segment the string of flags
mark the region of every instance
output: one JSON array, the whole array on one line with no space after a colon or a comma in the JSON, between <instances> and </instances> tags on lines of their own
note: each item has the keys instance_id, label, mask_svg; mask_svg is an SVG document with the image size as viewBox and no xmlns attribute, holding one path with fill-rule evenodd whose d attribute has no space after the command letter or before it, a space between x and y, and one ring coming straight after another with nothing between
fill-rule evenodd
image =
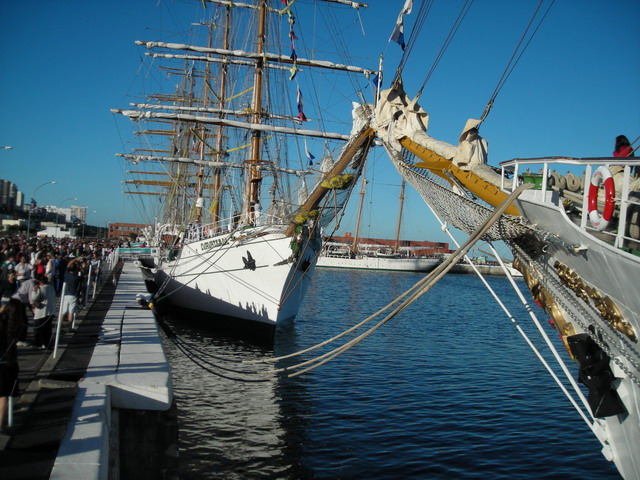
<instances>
[{"instance_id":1,"label":"string of flags","mask_svg":"<svg viewBox=\"0 0 640 480\"><path fill-rule=\"evenodd\" d=\"M290 8L296 0L281 0L282 4L287 5L280 12L281 15L286 14L288 19L289 27L288 37L289 37L291 49L290 58L292 62L289 79L290 81L294 80L299 70L297 64L297 59L298 57L295 48L295 42L297 38L294 27L296 22L294 14L291 12ZM296 99L298 114L296 118L301 122L307 121L307 117L304 113L304 108L302 92L301 91L300 86L296 81ZM313 165L314 155L309 151L307 143L305 138L304 145L305 156L307 157L309 166Z\"/></svg>"},{"instance_id":2,"label":"string of flags","mask_svg":"<svg viewBox=\"0 0 640 480\"><path fill-rule=\"evenodd\" d=\"M291 43L291 51L290 58L293 63L289 80L293 80L298 72L297 63L296 65L297 56L295 49L295 40L297 40L294 29L295 22L295 18L293 14L290 10L291 5L296 1L294 0L288 3L287 0L282 0L282 3L288 5L280 13L285 13L288 15L289 29L288 35ZM303 110L303 99L299 84L296 85L296 98L298 113L297 117L300 122L303 122L307 120Z\"/></svg>"}]
</instances>

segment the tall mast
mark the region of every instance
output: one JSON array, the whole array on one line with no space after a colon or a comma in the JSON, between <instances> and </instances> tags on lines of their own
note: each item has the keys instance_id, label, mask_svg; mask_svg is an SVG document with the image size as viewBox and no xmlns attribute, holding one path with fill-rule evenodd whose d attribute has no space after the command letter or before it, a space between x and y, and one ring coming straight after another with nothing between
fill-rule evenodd
<instances>
[{"instance_id":1,"label":"tall mast","mask_svg":"<svg viewBox=\"0 0 640 480\"><path fill-rule=\"evenodd\" d=\"M196 223L200 223L202 218L202 211L204 204L203 192L204 188L204 166L201 165L198 170L197 176L196 197L197 201L196 202L195 219ZM199 159L202 163L205 158L205 150L207 134L207 128L205 124L203 124L200 129ZM205 82L203 86L203 105L206 109L208 105L208 88L206 83L210 76L210 63L206 63L204 76ZM210 23L208 31L208 47L212 47L212 31L213 25Z\"/></svg>"},{"instance_id":2,"label":"tall mast","mask_svg":"<svg viewBox=\"0 0 640 480\"><path fill-rule=\"evenodd\" d=\"M251 156L248 161L250 166L249 175L247 217L249 223L253 223L254 219L254 205L259 203L260 186L262 179L261 172L258 167L261 159L260 143L261 133L259 130L254 130L251 139ZM258 58L255 63L254 82L253 109L253 123L257 124L261 123L262 111L262 98L263 58ZM266 0L261 0L259 13L257 53L262 55L265 51L264 46L267 4L266 6Z\"/></svg>"},{"instance_id":3,"label":"tall mast","mask_svg":"<svg viewBox=\"0 0 640 480\"><path fill-rule=\"evenodd\" d=\"M393 253L397 254L399 250L399 241L401 226L403 210L403 206L405 197L405 181L403 178L401 185L399 200L400 198L400 204L397 225L396 234L394 246Z\"/></svg>"},{"instance_id":4,"label":"tall mast","mask_svg":"<svg viewBox=\"0 0 640 480\"><path fill-rule=\"evenodd\" d=\"M213 184L214 192L213 196L214 200L212 211L213 217L213 223L216 225L220 218L220 202L222 190L221 189L221 170L217 167L214 172L214 180ZM222 63L220 83L220 91L219 106L222 111L225 106L226 85L227 81L228 67L227 63ZM220 125L217 132L216 149L217 161L223 162L223 154L222 150L223 144L223 126ZM225 49L229 49L229 33L231 10L229 4L226 8L224 38L223 43ZM220 113L221 118L224 118L224 113Z\"/></svg>"},{"instance_id":5,"label":"tall mast","mask_svg":"<svg viewBox=\"0 0 640 480\"><path fill-rule=\"evenodd\" d=\"M364 201L366 185L367 181L364 172L362 176L362 181L360 193L360 199L357 218L356 223L353 242L351 247L351 251L355 254L358 249L359 235L359 231Z\"/></svg>"}]
</instances>

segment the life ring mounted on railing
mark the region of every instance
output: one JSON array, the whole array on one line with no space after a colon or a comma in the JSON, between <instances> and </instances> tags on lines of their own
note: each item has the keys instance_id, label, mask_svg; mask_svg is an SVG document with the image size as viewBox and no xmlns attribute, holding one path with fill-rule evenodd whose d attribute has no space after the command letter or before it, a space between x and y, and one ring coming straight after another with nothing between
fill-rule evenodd
<instances>
[{"instance_id":1,"label":"life ring mounted on railing","mask_svg":"<svg viewBox=\"0 0 640 480\"><path fill-rule=\"evenodd\" d=\"M601 165L594 173L591 179L588 196L588 213L591 224L596 230L601 231L607 227L612 216L614 209L615 186L611 171L606 167ZM604 207L602 215L598 209L598 191L601 184L604 184L605 195Z\"/></svg>"}]
</instances>

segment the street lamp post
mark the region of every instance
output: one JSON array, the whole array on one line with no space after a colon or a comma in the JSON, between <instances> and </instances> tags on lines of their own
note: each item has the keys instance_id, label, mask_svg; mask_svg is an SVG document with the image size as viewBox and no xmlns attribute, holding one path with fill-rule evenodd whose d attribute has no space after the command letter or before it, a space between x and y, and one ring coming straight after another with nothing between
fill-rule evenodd
<instances>
[{"instance_id":1,"label":"street lamp post","mask_svg":"<svg viewBox=\"0 0 640 480\"><path fill-rule=\"evenodd\" d=\"M76 197L71 197L61 201L57 207L56 205L56 237L57 239L59 227L58 223L60 206L64 203L68 201L73 201L79 199Z\"/></svg>"},{"instance_id":2,"label":"street lamp post","mask_svg":"<svg viewBox=\"0 0 640 480\"><path fill-rule=\"evenodd\" d=\"M29 209L28 217L27 232L27 240L29 239L30 229L30 223L31 217L32 207L30 204ZM35 195L38 189L42 187L43 186L50 184L54 184L57 182L55 181L50 181L42 184L35 188L32 195L32 199L35 199Z\"/></svg>"}]
</instances>

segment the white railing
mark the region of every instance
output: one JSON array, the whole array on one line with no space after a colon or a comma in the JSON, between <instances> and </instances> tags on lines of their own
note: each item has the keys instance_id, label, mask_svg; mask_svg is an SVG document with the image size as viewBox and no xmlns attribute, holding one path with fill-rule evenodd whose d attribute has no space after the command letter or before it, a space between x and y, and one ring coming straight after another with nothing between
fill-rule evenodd
<instances>
[{"instance_id":1,"label":"white railing","mask_svg":"<svg viewBox=\"0 0 640 480\"><path fill-rule=\"evenodd\" d=\"M231 233L246 226L242 224L234 224L228 218L214 223L202 225L198 224L191 224L186 227L185 238L187 242L191 242ZM282 217L269 215L262 213L254 226L263 227L267 230L273 226L280 225L278 226L287 225L288 221L283 220Z\"/></svg>"},{"instance_id":2,"label":"white railing","mask_svg":"<svg viewBox=\"0 0 640 480\"><path fill-rule=\"evenodd\" d=\"M580 223L580 227L586 231L597 232L595 228L591 227L588 220L588 198L589 190L588 185L592 176L594 166L619 166L623 167L623 178L622 187L617 186L614 200L619 211L619 221L616 229L600 231L599 233L612 237L612 243L619 248L624 246L625 241L638 241L625 235L628 223L627 213L630 206L635 205L640 207L640 197L630 197L630 184L634 179L631 174L632 167L640 168L640 158L630 157L576 158L566 157L550 157L546 158L515 159L499 163L502 169L502 189L508 192L505 182L505 172L512 172L515 180L511 184L511 192L522 182L518 180L521 175L536 173L532 171L532 167L538 167L541 180L541 185L533 193L533 199L542 202L551 202L551 193L549 183L550 173L561 166L583 167L585 183L582 193L582 209ZM522 171L525 166L527 171Z\"/></svg>"},{"instance_id":3,"label":"white railing","mask_svg":"<svg viewBox=\"0 0 640 480\"><path fill-rule=\"evenodd\" d=\"M81 285L83 291L81 296L78 292L74 292L78 297L78 311L85 309L90 296L93 301L97 291L107 280L111 280L115 283L115 278L112 278L114 270L120 258L118 254L118 248L116 250L107 255L104 250L102 259L98 261L98 265L94 268L90 261L86 277L86 282ZM63 282L59 306L58 317L54 342L53 358L57 358L59 341L61 333L61 328L64 321L64 315L63 310L65 303L63 300L67 287L66 282ZM75 329L75 313L71 327Z\"/></svg>"}]
</instances>

